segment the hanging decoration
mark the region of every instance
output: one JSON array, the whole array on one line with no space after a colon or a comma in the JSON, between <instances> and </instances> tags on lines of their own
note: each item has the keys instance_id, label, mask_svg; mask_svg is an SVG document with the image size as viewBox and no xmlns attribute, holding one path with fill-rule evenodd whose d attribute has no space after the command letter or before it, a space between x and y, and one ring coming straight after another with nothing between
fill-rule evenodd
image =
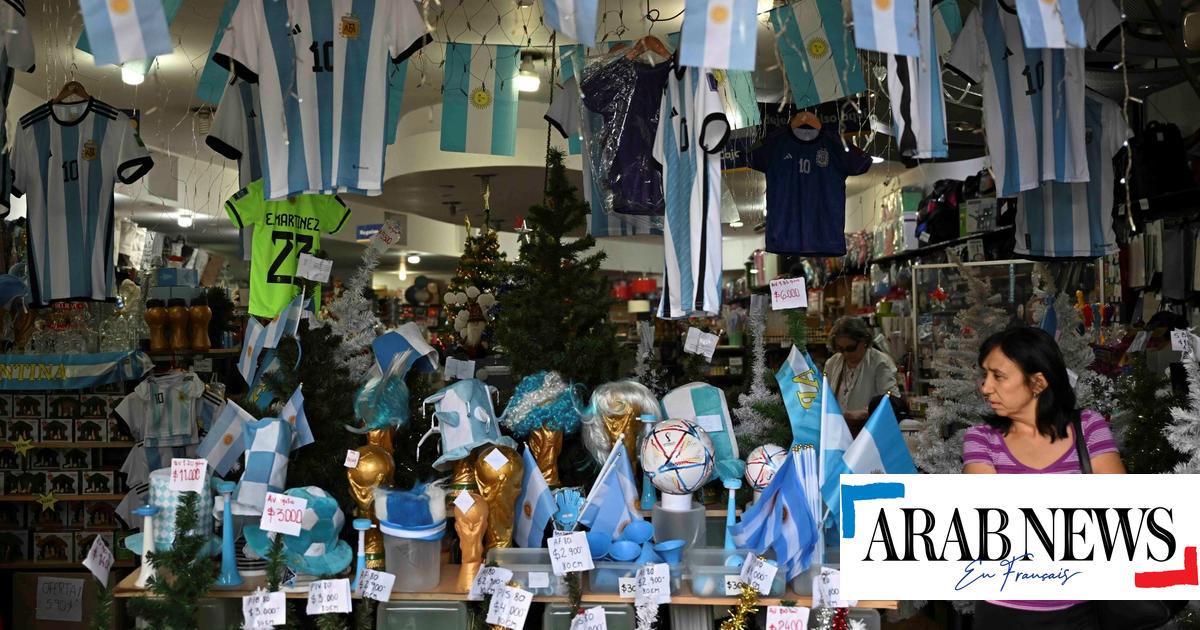
<instances>
[{"instance_id":1,"label":"hanging decoration","mask_svg":"<svg viewBox=\"0 0 1200 630\"><path fill-rule=\"evenodd\" d=\"M721 623L720 630L748 630L749 626L749 617L754 614L759 605L760 592L749 584L743 582L738 585L740 590L737 603L728 609L730 617ZM764 555L759 557L765 559Z\"/></svg>"}]
</instances>

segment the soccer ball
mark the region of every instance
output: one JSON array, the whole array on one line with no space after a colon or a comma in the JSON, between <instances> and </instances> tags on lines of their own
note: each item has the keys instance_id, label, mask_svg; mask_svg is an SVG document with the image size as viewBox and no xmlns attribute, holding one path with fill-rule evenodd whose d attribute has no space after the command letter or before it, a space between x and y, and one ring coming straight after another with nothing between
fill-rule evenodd
<instances>
[{"instance_id":1,"label":"soccer ball","mask_svg":"<svg viewBox=\"0 0 1200 630\"><path fill-rule=\"evenodd\" d=\"M640 458L643 469L657 488L665 493L683 495L692 493L709 480L714 466L714 450L711 440L704 430L689 421L678 419L671 419L656 425L650 435L645 438L641 447Z\"/></svg>"},{"instance_id":2,"label":"soccer ball","mask_svg":"<svg viewBox=\"0 0 1200 630\"><path fill-rule=\"evenodd\" d=\"M776 473L785 461L788 454L787 450L774 444L764 444L753 449L749 454L746 461L745 478L752 488L756 490L763 490L769 485Z\"/></svg>"}]
</instances>

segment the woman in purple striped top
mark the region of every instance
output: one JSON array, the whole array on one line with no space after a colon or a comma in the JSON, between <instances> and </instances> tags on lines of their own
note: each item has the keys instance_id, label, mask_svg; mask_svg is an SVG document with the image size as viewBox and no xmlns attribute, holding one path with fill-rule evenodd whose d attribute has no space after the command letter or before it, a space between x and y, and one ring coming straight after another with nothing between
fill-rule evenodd
<instances>
[{"instance_id":1,"label":"woman in purple striped top","mask_svg":"<svg viewBox=\"0 0 1200 630\"><path fill-rule=\"evenodd\" d=\"M980 390L995 413L985 423L970 428L965 433L963 450L964 474L1076 474L1082 472L1074 440L1073 419L1079 417L1094 473L1126 473L1105 418L1092 410L1076 410L1076 400L1060 350L1050 334L1037 328L1015 327L996 333L987 339L980 348L979 363L984 372ZM1100 624L1095 608L1082 601L982 601L977 603L974 628L980 630L1021 628L1087 630L1099 630Z\"/></svg>"}]
</instances>

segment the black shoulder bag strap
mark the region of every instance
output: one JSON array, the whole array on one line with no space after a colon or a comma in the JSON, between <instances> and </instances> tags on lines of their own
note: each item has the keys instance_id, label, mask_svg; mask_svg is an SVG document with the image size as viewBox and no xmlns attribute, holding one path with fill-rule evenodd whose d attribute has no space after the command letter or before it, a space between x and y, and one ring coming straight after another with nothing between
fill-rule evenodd
<instances>
[{"instance_id":1,"label":"black shoulder bag strap","mask_svg":"<svg viewBox=\"0 0 1200 630\"><path fill-rule=\"evenodd\" d=\"M1074 440L1082 474L1092 474L1093 471L1090 460L1090 455L1087 449L1086 442L1083 435L1082 424L1080 416L1077 413L1072 420L1072 425L1074 429Z\"/></svg>"}]
</instances>

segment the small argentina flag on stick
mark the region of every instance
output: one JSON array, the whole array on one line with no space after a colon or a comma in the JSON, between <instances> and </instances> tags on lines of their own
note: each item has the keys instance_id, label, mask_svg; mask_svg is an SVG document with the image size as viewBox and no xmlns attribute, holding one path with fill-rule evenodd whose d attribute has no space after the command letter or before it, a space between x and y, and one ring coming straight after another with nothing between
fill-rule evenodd
<instances>
[{"instance_id":1,"label":"small argentina flag on stick","mask_svg":"<svg viewBox=\"0 0 1200 630\"><path fill-rule=\"evenodd\" d=\"M132 60L148 59L171 52L173 48L163 7L161 0L80 0L80 6L90 46L96 65L120 64Z\"/></svg>"}]
</instances>

